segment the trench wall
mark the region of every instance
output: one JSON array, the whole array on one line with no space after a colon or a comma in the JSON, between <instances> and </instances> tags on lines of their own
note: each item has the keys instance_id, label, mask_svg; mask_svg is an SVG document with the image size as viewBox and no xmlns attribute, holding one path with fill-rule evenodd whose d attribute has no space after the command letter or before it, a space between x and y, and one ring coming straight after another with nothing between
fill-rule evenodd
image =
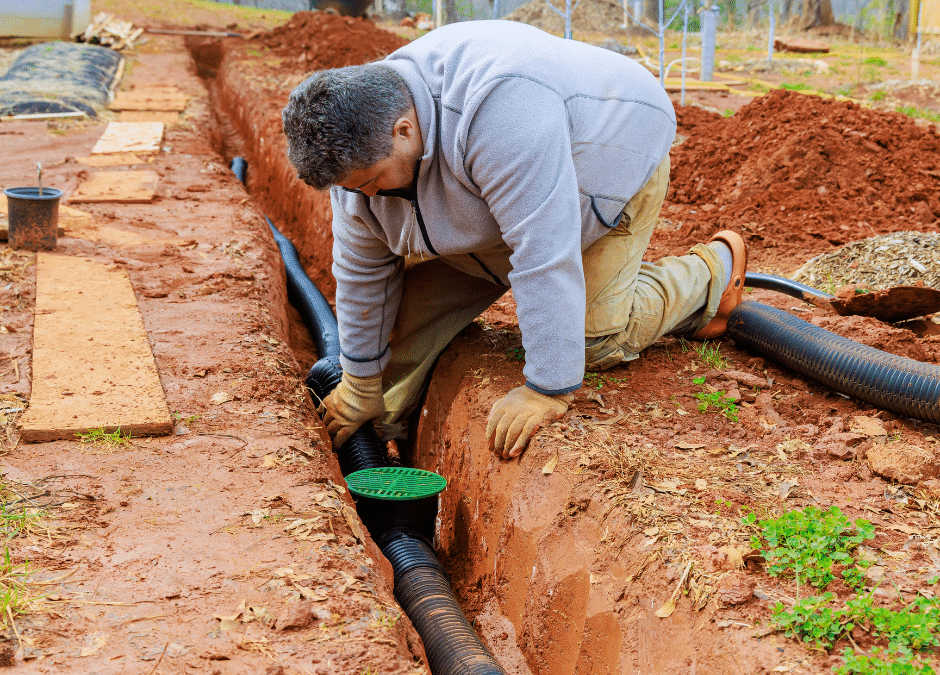
<instances>
[{"instance_id":1,"label":"trench wall","mask_svg":"<svg viewBox=\"0 0 940 675\"><path fill-rule=\"evenodd\" d=\"M435 368L411 458L412 465L441 473L449 482L442 496L436 547L449 572L456 594L486 644L510 674L575 675L756 672L777 662L776 649L768 643L757 650L745 631L718 631L711 625L714 608L695 613L683 598L673 616L660 620L654 612L667 600L676 584L658 560L650 560L641 538L625 536L635 529L609 502L594 480L585 478L576 456L564 453L552 433L541 433L519 461L499 461L488 449L485 436L486 414L497 399L524 381L519 363L510 363L480 326L473 324L454 340ZM299 182L286 157L286 142L281 131L280 112L290 91L273 88L247 70L245 61L226 58L222 45L207 43L190 47L210 85L213 102L245 141L241 153L249 160L249 186L252 196L297 246L308 274L329 298L333 293L329 197ZM548 476L542 467L558 453L558 467Z\"/></svg>"}]
</instances>

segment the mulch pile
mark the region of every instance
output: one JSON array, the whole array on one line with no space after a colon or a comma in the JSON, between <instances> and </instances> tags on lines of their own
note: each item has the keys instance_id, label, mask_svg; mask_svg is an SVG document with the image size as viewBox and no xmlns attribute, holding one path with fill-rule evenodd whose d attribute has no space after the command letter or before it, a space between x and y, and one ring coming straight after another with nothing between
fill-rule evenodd
<instances>
[{"instance_id":1,"label":"mulch pile","mask_svg":"<svg viewBox=\"0 0 940 675\"><path fill-rule=\"evenodd\" d=\"M610 33L621 32L624 18L623 5L613 0L581 0L571 15L573 32ZM505 19L528 24L549 32L560 35L564 34L564 18L553 11L545 0L534 0L506 16ZM565 0L552 0L553 6L565 13ZM572 8L579 1L572 0Z\"/></svg>"},{"instance_id":2,"label":"mulch pile","mask_svg":"<svg viewBox=\"0 0 940 675\"><path fill-rule=\"evenodd\" d=\"M753 101L729 119L691 107L678 109L679 133L689 139L672 149L671 187L664 216L684 225L669 237L677 247L703 240L719 229L733 229L745 233L752 253L766 252L765 261L780 256L782 248L806 258L845 243L886 232L906 230L937 231L940 203L940 139L934 126L920 125L903 114L869 110L851 102L828 100L780 89Z\"/></svg>"},{"instance_id":3,"label":"mulch pile","mask_svg":"<svg viewBox=\"0 0 940 675\"><path fill-rule=\"evenodd\" d=\"M269 48L274 55L292 57L307 70L318 70L366 63L383 58L408 42L394 34L375 25L372 21L361 18L345 17L337 14L304 11L297 13L285 24L254 38L253 42Z\"/></svg>"}]
</instances>

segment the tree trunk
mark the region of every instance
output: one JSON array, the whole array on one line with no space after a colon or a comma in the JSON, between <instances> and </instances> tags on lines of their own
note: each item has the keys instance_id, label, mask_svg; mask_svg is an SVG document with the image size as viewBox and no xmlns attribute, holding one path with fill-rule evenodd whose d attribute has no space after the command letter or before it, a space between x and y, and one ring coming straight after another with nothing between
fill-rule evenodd
<instances>
[{"instance_id":1,"label":"tree trunk","mask_svg":"<svg viewBox=\"0 0 940 675\"><path fill-rule=\"evenodd\" d=\"M831 26L835 24L834 14L832 8L831 0L803 0L802 22L802 26L804 30L820 26Z\"/></svg>"}]
</instances>

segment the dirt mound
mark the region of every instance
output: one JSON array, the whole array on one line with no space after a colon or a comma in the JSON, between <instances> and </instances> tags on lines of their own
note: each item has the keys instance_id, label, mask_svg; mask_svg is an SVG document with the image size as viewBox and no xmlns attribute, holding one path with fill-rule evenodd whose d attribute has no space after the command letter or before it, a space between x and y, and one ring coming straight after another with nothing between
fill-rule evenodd
<instances>
[{"instance_id":1,"label":"dirt mound","mask_svg":"<svg viewBox=\"0 0 940 675\"><path fill-rule=\"evenodd\" d=\"M620 32L624 17L622 5L612 0L582 0L572 14L572 30L587 32ZM505 19L528 24L552 33L564 34L564 18L556 13L545 0L533 0L505 17ZM564 1L556 0L555 6L564 12Z\"/></svg>"},{"instance_id":2,"label":"dirt mound","mask_svg":"<svg viewBox=\"0 0 940 675\"><path fill-rule=\"evenodd\" d=\"M780 89L750 103L729 119L692 110L679 110L680 133L690 139L673 149L669 218L686 222L674 238L686 245L722 228L746 231L752 251L780 247L810 255L880 232L935 229L940 212L940 138L933 126L926 127L901 114L867 110L854 103L826 100Z\"/></svg>"},{"instance_id":3,"label":"dirt mound","mask_svg":"<svg viewBox=\"0 0 940 675\"><path fill-rule=\"evenodd\" d=\"M307 70L318 70L365 63L381 59L408 42L390 32L378 27L370 20L343 16L321 12L298 12L285 24L254 38L252 42L268 48L275 55L296 58Z\"/></svg>"}]
</instances>

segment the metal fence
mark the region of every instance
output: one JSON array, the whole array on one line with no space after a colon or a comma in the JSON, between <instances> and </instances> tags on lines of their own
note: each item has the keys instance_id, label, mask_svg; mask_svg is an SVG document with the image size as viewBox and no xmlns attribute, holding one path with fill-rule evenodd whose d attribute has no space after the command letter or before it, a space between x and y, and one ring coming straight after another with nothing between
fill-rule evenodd
<instances>
[{"instance_id":1,"label":"metal fence","mask_svg":"<svg viewBox=\"0 0 940 675\"><path fill-rule=\"evenodd\" d=\"M765 30L771 25L771 16L776 26L786 26L788 21L796 25L806 22L807 18L802 16L807 4L803 0L663 0L663 11L666 17L676 17L665 25L668 30L682 31L684 21L684 1L692 3L688 21L688 30L696 34L700 29L700 12L703 7L711 6L718 12L718 31ZM860 34L888 39L902 40L908 36L910 0L829 0L835 22ZM532 0L383 0L384 13L394 16L412 15L421 12L434 16L436 1L441 1L441 14L444 24L458 21L503 18ZM655 27L659 20L659 0L613 0L619 4L626 3L628 13L650 27ZM312 9L315 0L214 0L228 4L293 11ZM563 14L566 9L566 0L552 0L551 4ZM570 0L573 18L577 16L576 0ZM820 5L820 0L808 3L814 9ZM550 0L534 0L545 3Z\"/></svg>"}]
</instances>

